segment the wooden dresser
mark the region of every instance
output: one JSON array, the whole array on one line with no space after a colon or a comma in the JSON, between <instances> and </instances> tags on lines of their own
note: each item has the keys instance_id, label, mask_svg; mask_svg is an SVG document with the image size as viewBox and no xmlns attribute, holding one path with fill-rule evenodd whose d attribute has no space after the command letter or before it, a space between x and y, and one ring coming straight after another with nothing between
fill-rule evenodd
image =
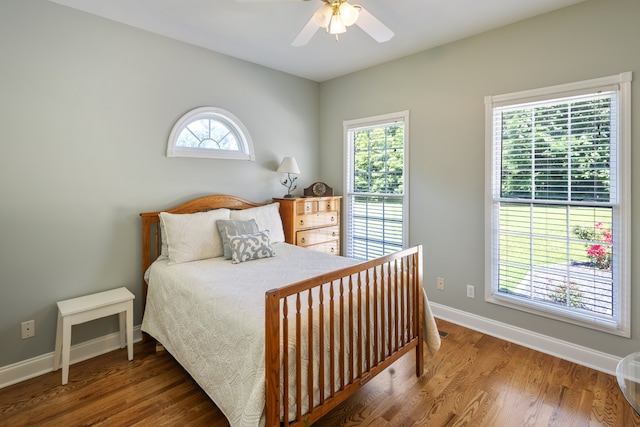
<instances>
[{"instance_id":1,"label":"wooden dresser","mask_svg":"<svg viewBox=\"0 0 640 427\"><path fill-rule=\"evenodd\" d=\"M325 197L287 198L274 198L273 200L280 203L280 213L282 220L286 242L321 252L331 254L340 255L340 218L341 196Z\"/></svg>"}]
</instances>

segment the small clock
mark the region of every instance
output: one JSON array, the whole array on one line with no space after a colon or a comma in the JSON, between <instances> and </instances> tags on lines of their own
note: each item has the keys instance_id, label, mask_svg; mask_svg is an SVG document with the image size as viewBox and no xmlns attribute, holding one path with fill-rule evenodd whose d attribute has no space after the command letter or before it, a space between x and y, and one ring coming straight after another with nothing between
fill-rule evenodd
<instances>
[{"instance_id":1,"label":"small clock","mask_svg":"<svg viewBox=\"0 0 640 427\"><path fill-rule=\"evenodd\" d=\"M323 197L324 196L333 196L333 188L322 182L315 182L310 186L304 189L304 195L307 196Z\"/></svg>"}]
</instances>

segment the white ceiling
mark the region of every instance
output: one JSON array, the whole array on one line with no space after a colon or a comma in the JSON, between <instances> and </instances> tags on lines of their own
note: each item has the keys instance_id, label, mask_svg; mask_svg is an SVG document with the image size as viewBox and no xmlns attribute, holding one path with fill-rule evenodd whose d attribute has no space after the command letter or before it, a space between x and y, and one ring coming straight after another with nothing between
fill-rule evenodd
<instances>
[{"instance_id":1,"label":"white ceiling","mask_svg":"<svg viewBox=\"0 0 640 427\"><path fill-rule=\"evenodd\" d=\"M312 80L320 82L515 22L581 2L586 0L351 0L352 4L359 4L390 28L396 35L387 43L377 43L357 26L349 27L336 43L335 37L319 30L305 47L294 47L290 44L316 10L324 3L320 0L50 0L57 3L221 53Z\"/></svg>"}]
</instances>

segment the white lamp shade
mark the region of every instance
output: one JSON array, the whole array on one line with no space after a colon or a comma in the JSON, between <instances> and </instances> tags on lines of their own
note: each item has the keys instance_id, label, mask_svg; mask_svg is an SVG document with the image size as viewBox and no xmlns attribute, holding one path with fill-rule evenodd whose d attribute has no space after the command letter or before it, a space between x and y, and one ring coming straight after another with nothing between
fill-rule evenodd
<instances>
[{"instance_id":1,"label":"white lamp shade","mask_svg":"<svg viewBox=\"0 0 640 427\"><path fill-rule=\"evenodd\" d=\"M342 18L343 23L346 27L353 25L357 21L359 14L359 10L351 4L344 2L339 7L340 14Z\"/></svg>"},{"instance_id":2,"label":"white lamp shade","mask_svg":"<svg viewBox=\"0 0 640 427\"><path fill-rule=\"evenodd\" d=\"M329 25L329 29L328 30L330 34L341 34L346 32L346 27L343 22L342 18L340 14L334 14Z\"/></svg>"},{"instance_id":3,"label":"white lamp shade","mask_svg":"<svg viewBox=\"0 0 640 427\"><path fill-rule=\"evenodd\" d=\"M281 163L277 170L277 172L282 173L288 173L299 174L301 173L296 161L294 157L284 157L284 158Z\"/></svg>"},{"instance_id":4,"label":"white lamp shade","mask_svg":"<svg viewBox=\"0 0 640 427\"><path fill-rule=\"evenodd\" d=\"M327 28L331 20L333 13L333 9L331 5L325 4L319 9L314 13L313 17L316 23L322 28Z\"/></svg>"}]
</instances>

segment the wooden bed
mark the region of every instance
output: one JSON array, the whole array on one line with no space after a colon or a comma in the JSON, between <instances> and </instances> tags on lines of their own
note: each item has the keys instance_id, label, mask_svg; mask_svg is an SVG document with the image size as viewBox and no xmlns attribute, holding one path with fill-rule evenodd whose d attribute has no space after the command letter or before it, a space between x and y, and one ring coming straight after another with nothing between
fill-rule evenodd
<instances>
[{"instance_id":1,"label":"wooden bed","mask_svg":"<svg viewBox=\"0 0 640 427\"><path fill-rule=\"evenodd\" d=\"M423 305L426 300L423 293L422 248L417 246L387 256L321 274L311 278L267 291L264 296L265 414L266 426L299 426L312 424L355 392L375 376L409 351L416 351L416 376L423 375ZM228 195L212 195L198 198L163 212L185 214L222 208L245 209L265 206ZM161 246L159 212L142 213L142 263L143 275L160 254ZM147 282L143 278L143 313L148 290Z\"/></svg>"}]
</instances>

